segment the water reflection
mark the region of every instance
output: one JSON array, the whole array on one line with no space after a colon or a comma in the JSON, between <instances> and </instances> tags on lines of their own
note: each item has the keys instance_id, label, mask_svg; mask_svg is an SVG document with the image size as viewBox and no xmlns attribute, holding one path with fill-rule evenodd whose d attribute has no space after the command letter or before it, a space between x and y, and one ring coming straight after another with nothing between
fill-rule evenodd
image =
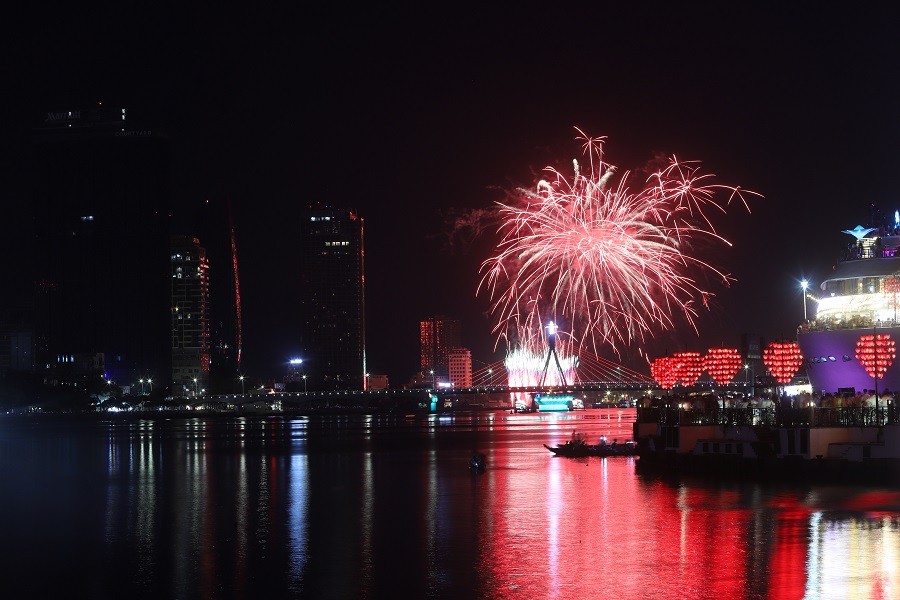
<instances>
[{"instance_id":1,"label":"water reflection","mask_svg":"<svg viewBox=\"0 0 900 600\"><path fill-rule=\"evenodd\" d=\"M900 490L760 485L656 478L638 474L634 457L567 459L552 456L542 445L559 443L576 429L590 438L630 439L629 418L589 411L581 415L478 415L458 418L352 417L309 419L259 418L155 421L1 420L0 430L0 526L5 542L4 571L33 596L60 594L96 597L249 597L372 598L389 597L572 598L607 597L748 598L887 598L900 596ZM487 455L488 469L479 475L468 471L468 460L475 447Z\"/></svg>"}]
</instances>

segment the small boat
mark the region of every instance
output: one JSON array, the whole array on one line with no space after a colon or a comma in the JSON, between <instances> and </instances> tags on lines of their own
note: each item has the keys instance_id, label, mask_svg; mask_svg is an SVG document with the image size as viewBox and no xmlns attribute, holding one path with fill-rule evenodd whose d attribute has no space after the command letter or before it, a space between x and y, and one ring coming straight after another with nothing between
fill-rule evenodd
<instances>
[{"instance_id":1,"label":"small boat","mask_svg":"<svg viewBox=\"0 0 900 600\"><path fill-rule=\"evenodd\" d=\"M469 467L471 471L475 472L479 472L483 471L486 467L486 457L482 452L474 451L472 456L469 462Z\"/></svg>"},{"instance_id":2,"label":"small boat","mask_svg":"<svg viewBox=\"0 0 900 600\"><path fill-rule=\"evenodd\" d=\"M562 444L552 447L544 443L544 447L558 456L568 457L607 456L628 456L636 454L636 447L633 441L628 441L623 444L619 444L616 439L611 443L607 443L606 437L602 435L599 444L588 444L583 436L573 434L572 439L568 440Z\"/></svg>"}]
</instances>

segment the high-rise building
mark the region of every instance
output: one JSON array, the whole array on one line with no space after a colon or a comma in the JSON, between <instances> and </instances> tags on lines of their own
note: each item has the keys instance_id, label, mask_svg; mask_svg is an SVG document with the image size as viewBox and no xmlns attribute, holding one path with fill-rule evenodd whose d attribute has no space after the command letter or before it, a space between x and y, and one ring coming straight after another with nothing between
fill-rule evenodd
<instances>
[{"instance_id":1,"label":"high-rise building","mask_svg":"<svg viewBox=\"0 0 900 600\"><path fill-rule=\"evenodd\" d=\"M302 384L306 375L302 359L294 358L289 360L284 378L284 384ZM294 390L299 392L299 389ZM298 388L300 386L294 386Z\"/></svg>"},{"instance_id":2,"label":"high-rise building","mask_svg":"<svg viewBox=\"0 0 900 600\"><path fill-rule=\"evenodd\" d=\"M420 362L422 373L431 377L433 372L433 378L438 379L449 377L449 364L448 357L450 350L461 347L461 330L460 321L442 316L436 316L420 321Z\"/></svg>"},{"instance_id":3,"label":"high-rise building","mask_svg":"<svg viewBox=\"0 0 900 600\"><path fill-rule=\"evenodd\" d=\"M472 370L472 362L471 351L465 348L455 348L450 350L448 354L449 376L449 381L452 386L461 388L464 387L470 387L473 385Z\"/></svg>"},{"instance_id":4,"label":"high-rise building","mask_svg":"<svg viewBox=\"0 0 900 600\"><path fill-rule=\"evenodd\" d=\"M125 109L98 107L92 109L49 112L33 134L29 165L34 222L33 273L38 292L35 301L35 359L46 380L65 384L67 378L84 379L85 370L127 386L144 377L166 380L170 371L169 276L170 148L166 137L148 128L130 126Z\"/></svg>"},{"instance_id":5,"label":"high-rise building","mask_svg":"<svg viewBox=\"0 0 900 600\"><path fill-rule=\"evenodd\" d=\"M208 388L210 367L209 290L208 265L205 250L196 238L184 236L173 236L171 250L171 313L172 351L172 394L177 395L193 396Z\"/></svg>"},{"instance_id":6,"label":"high-rise building","mask_svg":"<svg viewBox=\"0 0 900 600\"><path fill-rule=\"evenodd\" d=\"M186 206L174 226L176 231L197 237L202 241L209 264L209 294L211 298L208 315L210 344L210 367L208 392L214 394L233 393L241 389L243 342L240 284L238 265L237 229L230 201L214 197L202 199L190 206Z\"/></svg>"},{"instance_id":7,"label":"high-rise building","mask_svg":"<svg viewBox=\"0 0 900 600\"><path fill-rule=\"evenodd\" d=\"M300 230L301 260L300 268L299 329L299 342L309 390L328 389L363 389L365 384L366 360L365 352L364 235L363 219L353 211L322 207L308 209L302 219Z\"/></svg>"}]
</instances>

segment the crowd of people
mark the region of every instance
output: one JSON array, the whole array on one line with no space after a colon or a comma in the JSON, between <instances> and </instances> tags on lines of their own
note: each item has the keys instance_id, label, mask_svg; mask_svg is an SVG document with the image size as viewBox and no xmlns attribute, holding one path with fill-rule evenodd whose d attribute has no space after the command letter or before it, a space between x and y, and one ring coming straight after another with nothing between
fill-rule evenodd
<instances>
[{"instance_id":1,"label":"crowd of people","mask_svg":"<svg viewBox=\"0 0 900 600\"><path fill-rule=\"evenodd\" d=\"M709 393L698 395L675 394L666 396L644 396L639 399L638 406L644 408L677 408L700 410L713 410L727 408L816 408L885 407L893 405L895 397L890 390L877 391L866 389L859 393L842 392L838 393L824 392L804 392L791 396L785 394L769 393L749 397L743 396L728 396Z\"/></svg>"},{"instance_id":2,"label":"crowd of people","mask_svg":"<svg viewBox=\"0 0 900 600\"><path fill-rule=\"evenodd\" d=\"M763 424L789 426L817 425L822 426L872 425L900 422L900 413L893 393L889 391L864 390L860 393L834 393L804 392L791 396L784 394L768 393L751 397L718 395L711 393L696 395L686 394L649 397L644 395L638 402L639 411L638 420L651 422L676 418L679 423L711 423L739 425L759 425ZM669 412L677 408L677 417Z\"/></svg>"}]
</instances>

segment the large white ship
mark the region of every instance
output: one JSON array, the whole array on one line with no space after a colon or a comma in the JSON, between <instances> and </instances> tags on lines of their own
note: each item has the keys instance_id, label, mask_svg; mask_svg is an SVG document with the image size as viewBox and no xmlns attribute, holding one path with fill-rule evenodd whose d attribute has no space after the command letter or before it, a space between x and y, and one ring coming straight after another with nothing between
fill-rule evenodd
<instances>
[{"instance_id":1,"label":"large white ship","mask_svg":"<svg viewBox=\"0 0 900 600\"><path fill-rule=\"evenodd\" d=\"M858 226L845 232L851 237L844 254L832 273L821 283L819 292L813 296L814 315L798 328L798 343L806 363L810 384L813 391L834 393L850 389L857 391L877 389L879 393L900 390L900 366L890 346L900 343L900 234L897 227L866 228ZM883 351L873 352L873 343L877 343ZM876 379L875 373L883 371L883 377Z\"/></svg>"},{"instance_id":2,"label":"large white ship","mask_svg":"<svg viewBox=\"0 0 900 600\"><path fill-rule=\"evenodd\" d=\"M803 404L759 403L730 408L685 407L682 403L638 406L634 432L642 468L658 469L668 475L675 471L694 471L721 477L782 478L793 482L805 478L833 483L894 484L900 480L900 412L896 400L900 385L900 370L895 351L900 337L900 233L899 227L857 228L844 232L853 236L843 256L815 296L815 314L800 326L797 337L812 390L821 394L821 401ZM876 390L875 395L862 395L862 390Z\"/></svg>"}]
</instances>

